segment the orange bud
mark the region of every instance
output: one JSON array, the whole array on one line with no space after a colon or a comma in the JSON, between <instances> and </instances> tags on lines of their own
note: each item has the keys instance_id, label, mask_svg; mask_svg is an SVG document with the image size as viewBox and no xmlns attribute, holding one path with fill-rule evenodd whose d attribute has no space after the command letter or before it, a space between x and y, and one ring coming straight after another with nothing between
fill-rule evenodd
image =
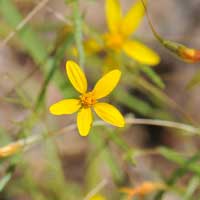
<instances>
[{"instance_id":1,"label":"orange bud","mask_svg":"<svg viewBox=\"0 0 200 200\"><path fill-rule=\"evenodd\" d=\"M22 146L23 145L21 145L18 143L12 143L14 144L10 144L4 147L0 148L0 158L10 156L14 154L20 150Z\"/></svg>"},{"instance_id":2,"label":"orange bud","mask_svg":"<svg viewBox=\"0 0 200 200\"><path fill-rule=\"evenodd\" d=\"M155 191L156 190L163 189L165 188L164 184L160 183L146 182L145 182L140 185L136 187L132 188L124 188L120 189L120 191L127 194L128 195L128 199L130 199L134 197L135 196L143 196Z\"/></svg>"},{"instance_id":3,"label":"orange bud","mask_svg":"<svg viewBox=\"0 0 200 200\"><path fill-rule=\"evenodd\" d=\"M149 16L147 8L144 2L144 0L141 0L145 9L146 14L148 22L148 23L155 38L166 48L172 53L181 59L186 62L193 63L195 63L200 62L200 50L199 50L188 48L181 44L168 40L164 39L155 29L153 25Z\"/></svg>"},{"instance_id":4,"label":"orange bud","mask_svg":"<svg viewBox=\"0 0 200 200\"><path fill-rule=\"evenodd\" d=\"M200 50L193 49L185 47L180 47L179 52L180 55L182 59L183 59L188 62L193 63L195 63L200 62Z\"/></svg>"}]
</instances>

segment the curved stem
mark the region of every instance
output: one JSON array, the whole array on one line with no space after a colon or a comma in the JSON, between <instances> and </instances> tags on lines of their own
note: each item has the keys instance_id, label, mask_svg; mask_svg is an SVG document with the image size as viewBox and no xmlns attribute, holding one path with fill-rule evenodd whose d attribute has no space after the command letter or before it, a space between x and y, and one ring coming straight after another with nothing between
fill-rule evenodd
<instances>
[{"instance_id":1,"label":"curved stem","mask_svg":"<svg viewBox=\"0 0 200 200\"><path fill-rule=\"evenodd\" d=\"M15 142L13 142L1 148L0 149L0 158L10 156L16 153L21 150L22 150L26 151L31 145L36 143L49 136L54 136L69 132L76 129L76 124L72 124L70 125L65 127L57 131L53 132L48 132L47 134L43 134L33 135L23 139L21 139ZM135 118L125 118L126 124L133 125L147 125L160 126L177 129L180 130L191 133L194 135L199 135L200 133L200 129L196 127L187 124L176 122L164 120L151 119ZM93 126L108 126L108 124L102 121L98 120L93 123Z\"/></svg>"},{"instance_id":2,"label":"curved stem","mask_svg":"<svg viewBox=\"0 0 200 200\"><path fill-rule=\"evenodd\" d=\"M129 124L142 125L146 125L161 126L171 128L182 130L188 132L195 134L200 134L200 129L191 125L181 123L177 122L163 120L151 119L134 118L128 118L127 120L126 118L126 123Z\"/></svg>"}]
</instances>

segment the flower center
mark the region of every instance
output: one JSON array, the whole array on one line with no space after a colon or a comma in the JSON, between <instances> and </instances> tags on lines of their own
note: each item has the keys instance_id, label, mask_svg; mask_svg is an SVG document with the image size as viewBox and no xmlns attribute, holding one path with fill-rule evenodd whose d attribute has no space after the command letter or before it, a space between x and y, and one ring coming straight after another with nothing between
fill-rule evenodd
<instances>
[{"instance_id":1,"label":"flower center","mask_svg":"<svg viewBox=\"0 0 200 200\"><path fill-rule=\"evenodd\" d=\"M112 49L117 50L121 49L124 42L124 40L123 36L117 33L107 33L106 35L105 33L104 40L105 38L105 43L107 47Z\"/></svg>"},{"instance_id":2,"label":"flower center","mask_svg":"<svg viewBox=\"0 0 200 200\"><path fill-rule=\"evenodd\" d=\"M81 103L83 107L90 107L96 103L97 102L94 96L94 93L93 92L89 92L87 93L86 93L80 96Z\"/></svg>"}]
</instances>

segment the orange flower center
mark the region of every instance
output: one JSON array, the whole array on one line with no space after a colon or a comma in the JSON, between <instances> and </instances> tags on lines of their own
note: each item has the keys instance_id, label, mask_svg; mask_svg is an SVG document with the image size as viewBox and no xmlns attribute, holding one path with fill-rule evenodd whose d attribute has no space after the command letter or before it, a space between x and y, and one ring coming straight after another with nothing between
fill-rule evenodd
<instances>
[{"instance_id":1,"label":"orange flower center","mask_svg":"<svg viewBox=\"0 0 200 200\"><path fill-rule=\"evenodd\" d=\"M124 39L122 35L117 33L107 33L106 35L105 33L104 40L105 38L105 43L107 47L112 49L115 50L119 50L121 49L124 42Z\"/></svg>"},{"instance_id":2,"label":"orange flower center","mask_svg":"<svg viewBox=\"0 0 200 200\"><path fill-rule=\"evenodd\" d=\"M96 103L97 102L94 96L94 93L93 92L89 92L87 93L86 93L80 96L81 103L83 107L90 107Z\"/></svg>"}]
</instances>

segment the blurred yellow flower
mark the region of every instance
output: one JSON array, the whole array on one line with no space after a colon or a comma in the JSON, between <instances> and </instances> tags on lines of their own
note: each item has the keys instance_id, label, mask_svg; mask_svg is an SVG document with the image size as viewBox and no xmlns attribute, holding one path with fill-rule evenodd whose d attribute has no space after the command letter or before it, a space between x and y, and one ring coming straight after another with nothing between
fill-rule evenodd
<instances>
[{"instance_id":1,"label":"blurred yellow flower","mask_svg":"<svg viewBox=\"0 0 200 200\"><path fill-rule=\"evenodd\" d=\"M106 200L105 197L99 194L96 195L89 199L92 200Z\"/></svg>"},{"instance_id":2,"label":"blurred yellow flower","mask_svg":"<svg viewBox=\"0 0 200 200\"><path fill-rule=\"evenodd\" d=\"M94 53L97 53L102 51L102 45L101 45L94 39L88 39L84 42L84 46L85 50L88 54L96 52Z\"/></svg>"},{"instance_id":3,"label":"blurred yellow flower","mask_svg":"<svg viewBox=\"0 0 200 200\"><path fill-rule=\"evenodd\" d=\"M122 16L121 8L119 2L119 0L106 0L106 4L105 6L107 22L109 30L109 32L104 35L104 39L106 47L110 49L112 49L116 51L121 51L125 52L128 56L137 61L143 64L152 65L157 65L160 61L160 57L152 50L143 44L136 40L131 40L130 37L132 33L136 30L140 23L144 15L145 11L144 7L140 0L138 0L134 6L130 8L130 9L125 16Z\"/></svg>"},{"instance_id":4,"label":"blurred yellow flower","mask_svg":"<svg viewBox=\"0 0 200 200\"><path fill-rule=\"evenodd\" d=\"M92 125L93 119L91 108L93 108L96 113L100 118L109 123L115 126L120 127L124 127L125 123L124 119L121 113L113 106L107 103L98 102L98 100L108 95L116 86L119 81L121 74L120 70L113 70L103 76L96 84L92 91L87 92L87 80L84 73L81 69L76 63L72 61L68 61L66 64L66 72L70 81L73 86L80 94L79 99L68 99L62 100L52 105L49 109L52 114L57 115L71 114L78 111L77 120L78 129L81 136L87 136L89 132Z\"/></svg>"},{"instance_id":5,"label":"blurred yellow flower","mask_svg":"<svg viewBox=\"0 0 200 200\"><path fill-rule=\"evenodd\" d=\"M124 188L120 189L120 191L127 194L128 196L128 200L131 200L133 197L138 196L144 196L150 193L160 189L165 189L166 186L165 185L161 183L158 183L150 182L147 181L138 186L133 188Z\"/></svg>"}]
</instances>

